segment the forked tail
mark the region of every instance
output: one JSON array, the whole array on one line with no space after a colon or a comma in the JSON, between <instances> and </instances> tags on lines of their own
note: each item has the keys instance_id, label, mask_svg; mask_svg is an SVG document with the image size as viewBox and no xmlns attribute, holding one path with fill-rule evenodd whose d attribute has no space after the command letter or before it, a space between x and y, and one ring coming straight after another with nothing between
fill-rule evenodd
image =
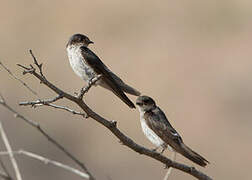
<instances>
[{"instance_id":1,"label":"forked tail","mask_svg":"<svg viewBox=\"0 0 252 180\"><path fill-rule=\"evenodd\" d=\"M209 162L203 157L191 149L182 142L181 145L180 151L179 152L186 157L197 164L203 167L205 167Z\"/></svg>"}]
</instances>

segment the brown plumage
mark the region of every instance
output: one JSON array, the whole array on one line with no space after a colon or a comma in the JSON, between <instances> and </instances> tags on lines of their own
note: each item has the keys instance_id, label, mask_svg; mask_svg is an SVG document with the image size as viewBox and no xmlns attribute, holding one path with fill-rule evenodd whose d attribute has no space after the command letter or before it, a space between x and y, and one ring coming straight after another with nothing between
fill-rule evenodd
<instances>
[{"instance_id":1,"label":"brown plumage","mask_svg":"<svg viewBox=\"0 0 252 180\"><path fill-rule=\"evenodd\" d=\"M135 106L130 100L124 93L123 91L116 81L111 75L107 68L99 58L99 57L94 54L91 50L84 46L82 46L81 49L82 54L84 58L89 65L97 74L101 74L102 76L102 78L100 82L100 85L109 89L118 97L131 108L135 108Z\"/></svg>"},{"instance_id":2,"label":"brown plumage","mask_svg":"<svg viewBox=\"0 0 252 180\"><path fill-rule=\"evenodd\" d=\"M118 97L126 104L131 108L135 108L135 105L131 101L124 93L127 93L138 96L141 94L138 91L126 84L118 77L114 73L108 69L106 65L101 61L99 57L88 48L89 44L93 43L88 37L82 34L75 34L70 37L66 47L69 60L71 66L74 72L85 81L88 82L94 78L98 75L102 75L102 78L95 83L95 85L99 85L111 91Z\"/></svg>"},{"instance_id":3,"label":"brown plumage","mask_svg":"<svg viewBox=\"0 0 252 180\"><path fill-rule=\"evenodd\" d=\"M145 128L144 131L148 131L149 132L144 134L152 133L151 129L161 140L158 141L161 147L165 147L168 145L175 151L181 154L192 161L201 166L205 167L209 162L203 157L191 149L186 145L184 143L181 137L178 133L172 126L161 109L157 107L154 101L154 100L147 96L139 96L136 103L139 107L140 111L140 113L143 113L142 121L144 121L151 130ZM155 138L149 137L148 138L152 141L152 143Z\"/></svg>"}]
</instances>

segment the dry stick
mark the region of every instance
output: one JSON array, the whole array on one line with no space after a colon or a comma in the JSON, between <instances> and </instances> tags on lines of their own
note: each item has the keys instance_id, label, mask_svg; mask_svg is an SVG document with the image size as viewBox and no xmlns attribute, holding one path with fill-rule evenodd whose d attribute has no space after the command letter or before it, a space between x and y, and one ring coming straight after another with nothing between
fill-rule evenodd
<instances>
[{"instance_id":1,"label":"dry stick","mask_svg":"<svg viewBox=\"0 0 252 180\"><path fill-rule=\"evenodd\" d=\"M38 100L38 107L40 103L41 104L53 107L57 109L61 109L71 112L73 114L77 114L87 118L86 114L79 112L73 110L66 107L56 105L52 104L51 103L56 101L61 98L60 95L55 98L51 100L47 100L47 102L43 102L42 100ZM0 66L1 66L8 72L10 76L19 82L29 90L33 94L38 97L39 97L37 93L23 81L14 75L8 67L7 69L7 65L6 67L0 60ZM91 82L90 86L91 85L96 82ZM85 92L85 88L84 91L82 92ZM82 97L84 95L83 93Z\"/></svg>"},{"instance_id":2,"label":"dry stick","mask_svg":"<svg viewBox=\"0 0 252 180\"><path fill-rule=\"evenodd\" d=\"M15 154L19 154L24 155L37 160L44 162L46 164L51 164L53 165L69 171L79 176L84 178L89 179L89 175L76 169L69 166L61 163L44 157L27 151L21 150L17 151L14 151L11 153ZM7 155L10 153L8 152L0 152L0 155Z\"/></svg>"},{"instance_id":3,"label":"dry stick","mask_svg":"<svg viewBox=\"0 0 252 180\"><path fill-rule=\"evenodd\" d=\"M16 176L17 180L22 180L21 174L18 166L13 154L12 149L9 142L5 132L4 131L1 121L0 122L0 133L4 143L9 154L10 159L12 163Z\"/></svg>"},{"instance_id":4,"label":"dry stick","mask_svg":"<svg viewBox=\"0 0 252 180\"><path fill-rule=\"evenodd\" d=\"M6 180L10 180L14 179L11 177L9 172L8 171L1 158L0 159L0 165L2 168L4 172L0 172L0 177L1 177Z\"/></svg>"},{"instance_id":5,"label":"dry stick","mask_svg":"<svg viewBox=\"0 0 252 180\"><path fill-rule=\"evenodd\" d=\"M26 103L28 102L20 102L19 105L21 105L25 106L30 105L35 108L41 106L46 105L44 106L48 106L58 109L60 109L70 112L70 113L80 115L86 118L88 118L88 116L84 113L83 113L76 111L64 106L61 106L54 104L51 103L54 102L62 98L60 95L52 99L48 100L39 100L41 99L32 102Z\"/></svg>"},{"instance_id":6,"label":"dry stick","mask_svg":"<svg viewBox=\"0 0 252 180\"><path fill-rule=\"evenodd\" d=\"M15 76L4 64L0 61L0 65L8 72L10 76L14 78L14 79L18 81L24 86L31 92L33 92L31 93L38 97L38 94L30 87L24 82L20 79Z\"/></svg>"},{"instance_id":7,"label":"dry stick","mask_svg":"<svg viewBox=\"0 0 252 180\"><path fill-rule=\"evenodd\" d=\"M164 180L168 180L172 171L173 168L171 167L169 168L168 169L168 170L164 178ZM177 152L173 151L172 152L171 160L174 161L175 161L176 157L176 153Z\"/></svg>"},{"instance_id":8,"label":"dry stick","mask_svg":"<svg viewBox=\"0 0 252 180\"><path fill-rule=\"evenodd\" d=\"M88 82L87 86L83 87L81 90L79 95L78 96L79 99L83 99L83 97L85 94L86 93L87 93L92 86L100 79L101 79L102 75L99 75L93 78L89 81Z\"/></svg>"},{"instance_id":9,"label":"dry stick","mask_svg":"<svg viewBox=\"0 0 252 180\"><path fill-rule=\"evenodd\" d=\"M55 145L58 148L62 151L69 157L77 164L90 176L90 180L95 180L95 179L92 175L88 170L85 165L67 150L60 144L49 135L48 134L46 131L41 128L40 124L27 118L20 114L7 104L5 100L1 94L0 93L0 98L1 96L2 100L0 100L0 105L4 106L7 109L13 113L16 118L19 118L23 120L30 125L35 128L44 136L48 139L48 141Z\"/></svg>"},{"instance_id":10,"label":"dry stick","mask_svg":"<svg viewBox=\"0 0 252 180\"><path fill-rule=\"evenodd\" d=\"M69 112L75 115L75 114L78 115L85 117L83 118L88 118L87 114L76 111L64 106L61 106L53 104L39 104L41 105L37 105L36 107L46 105L44 106L49 106L54 108L57 109L61 109ZM19 103L19 105L23 105L21 104ZM22 104L25 105L27 104Z\"/></svg>"},{"instance_id":11,"label":"dry stick","mask_svg":"<svg viewBox=\"0 0 252 180\"><path fill-rule=\"evenodd\" d=\"M191 175L201 180L211 180L211 178L193 167L190 167L186 165L173 161L158 153L151 150L145 148L137 144L131 139L121 132L116 126L116 122L107 120L96 113L86 105L86 103L81 99L77 97L71 95L63 91L54 85L46 79L42 73L42 70L41 65L38 64L37 60L34 55L30 52L32 55L34 62L38 67L40 71L40 74L38 74L33 66L27 67L20 65L18 65L25 69L24 70L24 74L29 73L36 77L42 83L52 90L57 94L61 95L65 98L71 101L76 103L82 110L86 112L88 116L92 118L96 121L104 126L108 129L125 145L135 151L157 160L163 163L168 167L172 167L176 169L178 169Z\"/></svg>"},{"instance_id":12,"label":"dry stick","mask_svg":"<svg viewBox=\"0 0 252 180\"><path fill-rule=\"evenodd\" d=\"M15 115L15 116L20 118L24 120L29 124L36 128L50 141L54 144L61 150L71 159L77 164L85 171L89 174L91 180L93 180L95 179L85 166L83 162L80 161L73 155L62 146L58 143L52 138L42 129L41 129L40 125L35 122L32 121L25 118L21 115L16 112L16 111L6 104L4 99L2 95L0 93L0 97L2 98L2 102L0 99L0 104L7 108L8 110L12 111ZM50 100L49 100L46 102L42 102L42 104L53 107L57 109L61 109L69 112L73 114L75 114L83 116L84 118L88 118L87 114L76 111L66 107L56 105L51 103L56 101L62 98L60 94L55 98ZM39 97L37 93L24 82L20 79L15 76L1 61L0 64L9 74L12 77L23 85L35 95L38 97ZM82 90L80 94L82 97L100 77L96 77L98 78L93 79L89 85L89 88L87 85L86 89ZM37 61L34 61L36 66L38 66L40 70L41 75L43 76L42 71L42 63L40 66L37 62ZM29 51L32 56L34 60L36 60L36 59L31 50ZM26 69L26 67L19 65L20 66ZM31 64L31 68L33 68L32 66ZM42 100L37 100L40 101Z\"/></svg>"},{"instance_id":13,"label":"dry stick","mask_svg":"<svg viewBox=\"0 0 252 180\"><path fill-rule=\"evenodd\" d=\"M12 180L12 178L4 173L0 171L0 179L3 178L1 179L8 180Z\"/></svg>"},{"instance_id":14,"label":"dry stick","mask_svg":"<svg viewBox=\"0 0 252 180\"><path fill-rule=\"evenodd\" d=\"M40 99L33 103L34 104L28 104L30 105L34 105L41 104L45 105L55 102L60 99L63 98L61 95L59 95L54 98L46 100L40 100Z\"/></svg>"}]
</instances>

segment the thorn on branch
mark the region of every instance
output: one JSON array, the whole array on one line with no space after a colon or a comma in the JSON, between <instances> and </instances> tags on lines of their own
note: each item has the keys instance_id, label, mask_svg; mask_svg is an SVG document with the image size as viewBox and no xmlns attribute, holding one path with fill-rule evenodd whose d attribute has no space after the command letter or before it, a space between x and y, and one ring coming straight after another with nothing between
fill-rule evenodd
<instances>
[{"instance_id":1,"label":"thorn on branch","mask_svg":"<svg viewBox=\"0 0 252 180\"><path fill-rule=\"evenodd\" d=\"M190 167L190 172L192 172L196 170L195 167Z\"/></svg>"},{"instance_id":2,"label":"thorn on branch","mask_svg":"<svg viewBox=\"0 0 252 180\"><path fill-rule=\"evenodd\" d=\"M120 139L119 142L121 145L125 145Z\"/></svg>"},{"instance_id":3,"label":"thorn on branch","mask_svg":"<svg viewBox=\"0 0 252 180\"><path fill-rule=\"evenodd\" d=\"M117 126L117 121L112 120L111 122L110 120L110 127L116 128Z\"/></svg>"},{"instance_id":4,"label":"thorn on branch","mask_svg":"<svg viewBox=\"0 0 252 180\"><path fill-rule=\"evenodd\" d=\"M90 117L87 113L86 113L82 116L87 119Z\"/></svg>"}]
</instances>

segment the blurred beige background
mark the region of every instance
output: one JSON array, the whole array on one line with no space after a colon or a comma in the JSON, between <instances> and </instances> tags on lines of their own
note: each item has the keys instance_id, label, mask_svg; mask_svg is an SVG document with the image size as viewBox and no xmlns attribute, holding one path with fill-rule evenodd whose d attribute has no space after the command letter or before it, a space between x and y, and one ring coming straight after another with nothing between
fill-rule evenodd
<instances>
[{"instance_id":1,"label":"blurred beige background","mask_svg":"<svg viewBox=\"0 0 252 180\"><path fill-rule=\"evenodd\" d=\"M0 10L0 60L18 76L36 90L44 98L54 97L54 93L41 84L30 75L22 76L22 71L15 65L19 63L27 65L33 62L27 50L32 49L37 57L44 65L44 72L49 80L53 82L61 88L71 93L77 92L85 83L74 74L70 67L66 54L65 46L70 36L74 33L82 33L88 35L95 43L90 48L116 73L125 81L138 89L144 94L152 96L166 113L173 125L183 137L185 142L193 149L208 159L212 164L202 169L178 154L177 161L195 166L215 179L251 179L250 175L252 158L251 130L252 86L252 1L245 0L213 1L135 1L131 0L125 1L110 0L104 1L93 0L89 1L82 0L70 1L66 0L56 1L21 0L12 1L2 0ZM135 179L162 179L166 172L162 164L145 156L141 156L128 148L119 144L118 140L106 129L91 119L85 120L66 112L46 107L32 108L18 106L18 102L37 99L30 92L0 68L0 91L4 96L9 104L27 117L38 122L56 139L86 164L97 179L118 179L122 180ZM153 148L152 144L145 138L141 130L138 111L130 109L111 93L98 87L92 89L85 98L86 102L97 112L107 118L118 121L118 127L136 142L149 148ZM14 149L24 149L77 167L73 162L51 144L35 130L18 119L1 106L0 109L0 118ZM25 157L17 157L24 179L70 179L77 180L81 178L55 167L43 164ZM170 179L195 179L190 176L174 169ZM58 104L66 105L72 108L79 109L74 105L62 99ZM8 158L4 156L5 161L11 170ZM169 157L171 153L166 150L165 155ZM0 149L5 150L1 140ZM131 100L135 101L136 97L130 96Z\"/></svg>"}]
</instances>

